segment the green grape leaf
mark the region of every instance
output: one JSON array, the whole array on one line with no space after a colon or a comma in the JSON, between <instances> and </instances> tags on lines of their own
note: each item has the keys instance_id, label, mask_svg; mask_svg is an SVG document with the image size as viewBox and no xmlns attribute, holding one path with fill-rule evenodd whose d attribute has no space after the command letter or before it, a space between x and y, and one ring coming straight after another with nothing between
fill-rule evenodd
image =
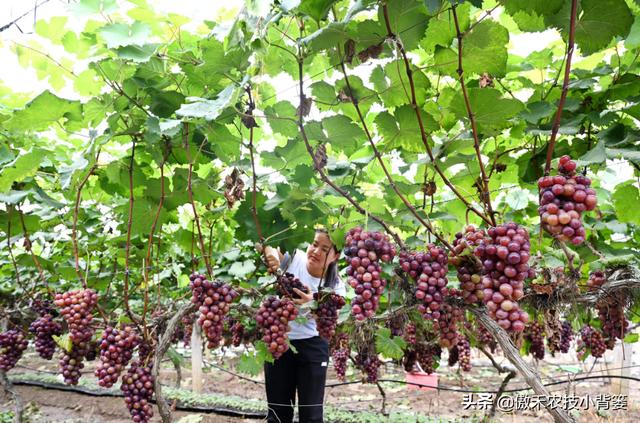
<instances>
[{"instance_id":1,"label":"green grape leaf","mask_svg":"<svg viewBox=\"0 0 640 423\"><path fill-rule=\"evenodd\" d=\"M60 336L54 335L52 335L53 340L55 341L56 345L62 349L67 352L71 352L73 347L72 341L71 341L69 332L64 334Z\"/></svg>"},{"instance_id":2,"label":"green grape leaf","mask_svg":"<svg viewBox=\"0 0 640 423\"><path fill-rule=\"evenodd\" d=\"M21 182L26 178L34 175L38 169L41 163L44 158L43 151L37 150L33 150L25 154L20 155L16 160L0 170L0 192L8 192L14 182Z\"/></svg>"},{"instance_id":3,"label":"green grape leaf","mask_svg":"<svg viewBox=\"0 0 640 423\"><path fill-rule=\"evenodd\" d=\"M135 45L131 45L120 47L115 50L119 58L126 59L130 60L134 62L141 63L147 62L155 52L159 45L160 44L148 44L141 46Z\"/></svg>"},{"instance_id":4,"label":"green grape leaf","mask_svg":"<svg viewBox=\"0 0 640 423\"><path fill-rule=\"evenodd\" d=\"M261 360L260 354L252 353L246 351L240 358L236 366L236 370L241 373L248 374L252 376L258 376L263 369L264 365L264 359Z\"/></svg>"},{"instance_id":5,"label":"green grape leaf","mask_svg":"<svg viewBox=\"0 0 640 423\"><path fill-rule=\"evenodd\" d=\"M519 100L508 98L502 98L502 94L498 90L491 88L469 88L468 92L471 108L474 114L480 132L494 128L504 128L510 125L509 119L515 116L523 109L523 105ZM451 110L455 113L458 118L467 118L467 111L462 94L458 94L451 103Z\"/></svg>"},{"instance_id":6,"label":"green grape leaf","mask_svg":"<svg viewBox=\"0 0 640 423\"><path fill-rule=\"evenodd\" d=\"M640 194L638 188L629 183L625 183L617 187L612 196L612 199L618 220L624 222L632 223L636 225L640 225L640 215L637 211L637 207L640 202Z\"/></svg>"},{"instance_id":7,"label":"green grape leaf","mask_svg":"<svg viewBox=\"0 0 640 423\"><path fill-rule=\"evenodd\" d=\"M118 6L117 5L116 0L80 0L79 2L71 4L70 9L73 13L79 16L83 16L102 13L107 14L111 13L117 10Z\"/></svg>"},{"instance_id":8,"label":"green grape leaf","mask_svg":"<svg viewBox=\"0 0 640 423\"><path fill-rule=\"evenodd\" d=\"M128 25L120 23L106 25L98 30L99 32L105 40L108 48L113 48L132 45L136 45L141 46L145 44L151 32L151 27L148 25L141 22L135 22L131 25Z\"/></svg>"},{"instance_id":9,"label":"green grape leaf","mask_svg":"<svg viewBox=\"0 0 640 423\"><path fill-rule=\"evenodd\" d=\"M402 337L396 336L392 338L390 329L386 328L379 328L376 334L376 350L384 356L393 359L400 359L404 354L404 348L406 347L406 343Z\"/></svg>"},{"instance_id":10,"label":"green grape leaf","mask_svg":"<svg viewBox=\"0 0 640 423\"><path fill-rule=\"evenodd\" d=\"M485 72L498 77L504 76L506 71L507 59L507 45L509 41L509 34L506 28L494 21L488 20L483 20L472 29L464 39L463 44L463 63L465 74L475 73L480 75Z\"/></svg>"},{"instance_id":11,"label":"green grape leaf","mask_svg":"<svg viewBox=\"0 0 640 423\"><path fill-rule=\"evenodd\" d=\"M219 117L223 110L235 103L239 94L239 89L234 83L226 87L222 92L220 92L215 100L211 100L195 97L187 97L187 100L191 101L191 103L184 104L176 111L176 115L185 117L196 118L203 118L209 121L214 120Z\"/></svg>"},{"instance_id":12,"label":"green grape leaf","mask_svg":"<svg viewBox=\"0 0 640 423\"><path fill-rule=\"evenodd\" d=\"M318 22L324 19L327 15L332 5L336 3L339 0L302 0L298 6L298 10L304 14L311 17Z\"/></svg>"},{"instance_id":13,"label":"green grape leaf","mask_svg":"<svg viewBox=\"0 0 640 423\"><path fill-rule=\"evenodd\" d=\"M82 107L79 101L74 101L61 98L53 94L48 90L43 92L27 104L23 109L15 111L12 117L3 124L4 128L12 130L35 131L49 129L51 124L64 118L68 121L81 119L81 113Z\"/></svg>"}]
</instances>

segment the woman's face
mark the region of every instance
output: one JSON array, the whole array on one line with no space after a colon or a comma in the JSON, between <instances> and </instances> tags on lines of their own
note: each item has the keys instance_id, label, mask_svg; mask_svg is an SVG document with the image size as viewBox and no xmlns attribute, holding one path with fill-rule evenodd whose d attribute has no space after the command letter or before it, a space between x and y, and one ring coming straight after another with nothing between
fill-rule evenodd
<instances>
[{"instance_id":1,"label":"woman's face","mask_svg":"<svg viewBox=\"0 0 640 423\"><path fill-rule=\"evenodd\" d=\"M328 265L337 260L338 256L333 247L333 245L326 233L316 232L314 239L307 249L307 266L310 274L317 277L320 277Z\"/></svg>"}]
</instances>

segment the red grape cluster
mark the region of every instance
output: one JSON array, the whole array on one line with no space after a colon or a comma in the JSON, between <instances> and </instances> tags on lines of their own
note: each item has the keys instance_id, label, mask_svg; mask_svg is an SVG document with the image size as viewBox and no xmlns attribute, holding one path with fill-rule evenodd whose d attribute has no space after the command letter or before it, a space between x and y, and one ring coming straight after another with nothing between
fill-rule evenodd
<instances>
[{"instance_id":1,"label":"red grape cluster","mask_svg":"<svg viewBox=\"0 0 640 423\"><path fill-rule=\"evenodd\" d=\"M200 314L198 318L198 323L203 329L208 341L207 347L213 349L218 347L222 338L224 326L224 317L229 311L231 302L239 295L232 287L225 283L220 281L211 282L203 275L194 273L190 277L191 280L190 287L192 291L192 303L198 305Z\"/></svg>"},{"instance_id":2,"label":"red grape cluster","mask_svg":"<svg viewBox=\"0 0 640 423\"><path fill-rule=\"evenodd\" d=\"M306 294L309 294L309 288L302 283L297 277L290 273L285 273L279 277L277 285L278 291L282 297L286 297L294 299L299 299L300 297L296 292L295 294L294 288L298 289Z\"/></svg>"},{"instance_id":3,"label":"red grape cluster","mask_svg":"<svg viewBox=\"0 0 640 423\"><path fill-rule=\"evenodd\" d=\"M458 349L458 360L460 367L463 371L467 372L471 371L471 348L469 340L466 336L460 336L458 340L457 344L454 348Z\"/></svg>"},{"instance_id":4,"label":"red grape cluster","mask_svg":"<svg viewBox=\"0 0 640 423\"><path fill-rule=\"evenodd\" d=\"M485 345L492 351L490 352L495 352L497 346L497 342L491 333L482 325L478 323L477 325L478 343Z\"/></svg>"},{"instance_id":5,"label":"red grape cluster","mask_svg":"<svg viewBox=\"0 0 640 423\"><path fill-rule=\"evenodd\" d=\"M415 364L419 363L422 370L428 374L432 374L439 363L442 350L439 345L428 343L424 341L421 341L406 350L403 359L403 365L405 370L409 372L415 371Z\"/></svg>"},{"instance_id":6,"label":"red grape cluster","mask_svg":"<svg viewBox=\"0 0 640 423\"><path fill-rule=\"evenodd\" d=\"M581 358L586 353L585 349L589 348L593 357L598 358L602 357L606 350L606 345L602 333L589 325L585 325L580 332L580 337L577 343L578 357Z\"/></svg>"},{"instance_id":7,"label":"red grape cluster","mask_svg":"<svg viewBox=\"0 0 640 423\"><path fill-rule=\"evenodd\" d=\"M352 313L356 319L361 321L374 315L378 307L379 297L383 292L387 281L381 278L382 271L380 261L389 262L396 256L396 248L391 244L388 236L380 232L363 231L360 227L350 229L345 237L346 241L344 250L348 263L346 270L349 285L355 290L356 295L352 301Z\"/></svg>"},{"instance_id":8,"label":"red grape cluster","mask_svg":"<svg viewBox=\"0 0 640 423\"><path fill-rule=\"evenodd\" d=\"M39 315L43 316L47 314L51 315L52 317L56 317L58 314L53 305L53 302L50 300L34 299L36 300L31 301L30 305L31 309Z\"/></svg>"},{"instance_id":9,"label":"red grape cluster","mask_svg":"<svg viewBox=\"0 0 640 423\"><path fill-rule=\"evenodd\" d=\"M56 294L54 304L61 309L61 313L68 324L71 342L77 344L90 340L94 333L94 329L90 327L93 318L92 313L98 299L97 293L91 289L69 291L61 294Z\"/></svg>"},{"instance_id":10,"label":"red grape cluster","mask_svg":"<svg viewBox=\"0 0 640 423\"><path fill-rule=\"evenodd\" d=\"M585 176L575 174L576 164L567 155L560 157L559 166L559 175L542 177L537 181L540 192L540 202L539 213L543 228L552 235L557 236L560 240L578 245L584 242L586 233L582 223L581 216L583 212L593 210L597 204L596 191L590 188L591 180Z\"/></svg>"},{"instance_id":11,"label":"red grape cluster","mask_svg":"<svg viewBox=\"0 0 640 423\"><path fill-rule=\"evenodd\" d=\"M6 372L13 368L17 363L28 346L28 342L24 333L19 330L11 329L0 334L0 369Z\"/></svg>"},{"instance_id":12,"label":"red grape cluster","mask_svg":"<svg viewBox=\"0 0 640 423\"><path fill-rule=\"evenodd\" d=\"M623 340L629 328L629 322L626 318L624 312L624 306L620 304L616 304L612 305L597 305L598 317L602 325L602 333L608 348L613 349L615 345L616 339Z\"/></svg>"},{"instance_id":13,"label":"red grape cluster","mask_svg":"<svg viewBox=\"0 0 640 423\"><path fill-rule=\"evenodd\" d=\"M607 280L604 272L600 270L597 270L590 273L589 278L587 282L587 287L589 292L594 292L599 291L601 287L605 284Z\"/></svg>"},{"instance_id":14,"label":"red grape cluster","mask_svg":"<svg viewBox=\"0 0 640 423\"><path fill-rule=\"evenodd\" d=\"M333 363L337 378L341 381L345 381L346 372L348 360L350 355L350 351L348 335L345 333L341 333L337 338L334 346L332 351L332 355Z\"/></svg>"},{"instance_id":15,"label":"red grape cluster","mask_svg":"<svg viewBox=\"0 0 640 423\"><path fill-rule=\"evenodd\" d=\"M59 336L62 332L62 326L57 322L53 320L53 316L50 314L45 314L40 317L31 323L29 330L36 335L35 346L37 352L41 358L48 360L52 358L55 351L56 344L53 338L54 335Z\"/></svg>"},{"instance_id":16,"label":"red grape cluster","mask_svg":"<svg viewBox=\"0 0 640 423\"><path fill-rule=\"evenodd\" d=\"M150 362L145 365L138 361L133 361L127 372L122 378L121 390L123 391L126 405L129 410L133 422L138 423L147 423L153 415L153 411L151 402L154 391L154 378L152 374L152 366Z\"/></svg>"},{"instance_id":17,"label":"red grape cluster","mask_svg":"<svg viewBox=\"0 0 640 423\"><path fill-rule=\"evenodd\" d=\"M483 271L484 275L482 279L483 299L488 309L490 316L495 319L503 329L518 332L523 331L528 319L528 314L520 308L517 302L524 296L524 280L529 277L533 277L534 273L528 264L530 253L529 235L526 230L515 223L511 222L496 227L488 228L488 236L474 249L474 255L483 260Z\"/></svg>"},{"instance_id":18,"label":"red grape cluster","mask_svg":"<svg viewBox=\"0 0 640 423\"><path fill-rule=\"evenodd\" d=\"M334 336L336 327L338 322L338 312L346 303L344 297L333 293L326 294L318 293L314 293L314 299L318 302L318 306L314 311L317 328L319 335L325 339L330 340Z\"/></svg>"},{"instance_id":19,"label":"red grape cluster","mask_svg":"<svg viewBox=\"0 0 640 423\"><path fill-rule=\"evenodd\" d=\"M140 342L140 337L131 326L125 326L120 330L108 326L103 333L100 344L100 362L95 370L95 374L98 379L99 385L107 388L112 386L118 379L122 371L126 366L132 357L134 349Z\"/></svg>"},{"instance_id":20,"label":"red grape cluster","mask_svg":"<svg viewBox=\"0 0 640 423\"><path fill-rule=\"evenodd\" d=\"M459 350L457 345L456 345L449 349L448 362L448 366L451 367L455 366L456 362L457 364L459 360Z\"/></svg>"},{"instance_id":21,"label":"red grape cluster","mask_svg":"<svg viewBox=\"0 0 640 423\"><path fill-rule=\"evenodd\" d=\"M416 283L416 288L414 292L414 297L422 303L418 305L418 309L422 314L424 318L439 320L441 313L441 309L444 299L448 292L446 287L448 282L446 275L447 271L448 260L446 252L442 249L430 243L425 252L415 252L411 253L403 251L400 255L400 265L403 271L407 273Z\"/></svg>"},{"instance_id":22,"label":"red grape cluster","mask_svg":"<svg viewBox=\"0 0 640 423\"><path fill-rule=\"evenodd\" d=\"M232 345L236 347L240 346L242 344L245 332L245 329L243 324L239 322L234 322L231 327L232 339Z\"/></svg>"},{"instance_id":23,"label":"red grape cluster","mask_svg":"<svg viewBox=\"0 0 640 423\"><path fill-rule=\"evenodd\" d=\"M470 225L465 228L465 233L457 233L453 244L455 257L451 258L452 264L457 268L457 275L462 291L462 296L466 304L475 304L483 300L482 277L482 263L477 257L469 255L474 248L482 243L486 239L486 234L484 230L476 229L474 226Z\"/></svg>"},{"instance_id":24,"label":"red grape cluster","mask_svg":"<svg viewBox=\"0 0 640 423\"><path fill-rule=\"evenodd\" d=\"M369 352L364 351L356 355L355 360L356 366L364 372L366 376L366 383L377 383L378 379L378 368L382 365L382 361L377 357L377 354Z\"/></svg>"},{"instance_id":25,"label":"red grape cluster","mask_svg":"<svg viewBox=\"0 0 640 423\"><path fill-rule=\"evenodd\" d=\"M564 321L562 324L560 351L563 353L567 353L570 348L570 344L573 339L574 335L573 334L573 330L571 325L568 321Z\"/></svg>"},{"instance_id":26,"label":"red grape cluster","mask_svg":"<svg viewBox=\"0 0 640 423\"><path fill-rule=\"evenodd\" d=\"M385 327L391 330L391 336L403 336L404 330L405 318L401 315L397 314L385 321Z\"/></svg>"},{"instance_id":27,"label":"red grape cluster","mask_svg":"<svg viewBox=\"0 0 640 423\"><path fill-rule=\"evenodd\" d=\"M416 332L416 327L414 323L410 322L405 326L403 338L408 343L406 344L412 345L416 344L417 340Z\"/></svg>"},{"instance_id":28,"label":"red grape cluster","mask_svg":"<svg viewBox=\"0 0 640 423\"><path fill-rule=\"evenodd\" d=\"M81 376L81 371L84 366L83 360L84 361L88 348L87 342L80 342L82 343L72 345L71 351L63 350L59 363L60 372L62 375L66 384L77 385L78 381Z\"/></svg>"},{"instance_id":29,"label":"red grape cluster","mask_svg":"<svg viewBox=\"0 0 640 423\"><path fill-rule=\"evenodd\" d=\"M543 359L545 354L544 339L545 334L542 326L536 321L534 321L526 328L525 333L525 339L529 340L530 344L529 349L529 353L539 360Z\"/></svg>"},{"instance_id":30,"label":"red grape cluster","mask_svg":"<svg viewBox=\"0 0 640 423\"><path fill-rule=\"evenodd\" d=\"M288 323L296 318L298 312L292 300L284 298L280 299L274 296L269 296L263 302L258 310L256 317L256 321L259 327L261 327L263 335L262 339L267 345L274 358L278 358L287 351L289 347L287 343L287 333L289 329Z\"/></svg>"},{"instance_id":31,"label":"red grape cluster","mask_svg":"<svg viewBox=\"0 0 640 423\"><path fill-rule=\"evenodd\" d=\"M458 323L464 321L464 311L460 308L450 304L446 303L442 305L442 312L439 319L437 320L436 324L439 334L439 343L442 348L450 348L457 344L458 338Z\"/></svg>"}]
</instances>

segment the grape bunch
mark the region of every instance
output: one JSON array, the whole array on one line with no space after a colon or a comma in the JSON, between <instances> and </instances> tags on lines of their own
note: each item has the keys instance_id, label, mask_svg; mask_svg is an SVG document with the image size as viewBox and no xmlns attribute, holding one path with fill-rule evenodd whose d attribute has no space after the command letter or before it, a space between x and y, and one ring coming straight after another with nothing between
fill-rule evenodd
<instances>
[{"instance_id":1,"label":"grape bunch","mask_svg":"<svg viewBox=\"0 0 640 423\"><path fill-rule=\"evenodd\" d=\"M589 325L585 325L580 332L580 338L578 339L577 346L578 357L582 358L586 352L585 349L589 348L593 357L598 358L602 357L606 350L606 345L602 333Z\"/></svg>"},{"instance_id":2,"label":"grape bunch","mask_svg":"<svg viewBox=\"0 0 640 423\"><path fill-rule=\"evenodd\" d=\"M314 311L317 328L319 335L325 339L330 340L334 336L336 327L338 322L338 312L346 303L344 297L333 293L326 294L318 293L314 293L314 298L317 302L318 306Z\"/></svg>"},{"instance_id":3,"label":"grape bunch","mask_svg":"<svg viewBox=\"0 0 640 423\"><path fill-rule=\"evenodd\" d=\"M411 345L415 345L417 341L416 331L416 327L414 323L410 322L406 324L403 337L407 344Z\"/></svg>"},{"instance_id":4,"label":"grape bunch","mask_svg":"<svg viewBox=\"0 0 640 423\"><path fill-rule=\"evenodd\" d=\"M460 367L463 371L467 372L471 371L471 348L469 340L466 336L460 336L457 343L455 347L458 351L458 360Z\"/></svg>"},{"instance_id":5,"label":"grape bunch","mask_svg":"<svg viewBox=\"0 0 640 423\"><path fill-rule=\"evenodd\" d=\"M587 281L587 288L589 292L594 292L599 291L601 287L605 284L607 280L605 275L602 270L597 270L590 273L589 278Z\"/></svg>"},{"instance_id":6,"label":"grape bunch","mask_svg":"<svg viewBox=\"0 0 640 423\"><path fill-rule=\"evenodd\" d=\"M84 360L87 352L88 346L86 342L82 342L78 344L72 344L71 351L63 350L59 363L60 374L63 376L65 384L73 385L77 385L81 375L81 371L84 367Z\"/></svg>"},{"instance_id":7,"label":"grape bunch","mask_svg":"<svg viewBox=\"0 0 640 423\"><path fill-rule=\"evenodd\" d=\"M586 233L582 223L581 217L583 212L593 210L597 204L596 191L590 188L591 180L585 176L575 174L576 164L570 157L565 155L559 159L559 175L542 177L537 181L540 192L540 205L539 210L542 226L546 231L564 241L579 245L584 242Z\"/></svg>"},{"instance_id":8,"label":"grape bunch","mask_svg":"<svg viewBox=\"0 0 640 423\"><path fill-rule=\"evenodd\" d=\"M406 350L403 359L403 364L405 371L411 372L415 371L415 367L416 363L419 363L422 370L428 374L432 374L439 363L442 350L440 346L436 344L429 343L425 341L421 341Z\"/></svg>"},{"instance_id":9,"label":"grape bunch","mask_svg":"<svg viewBox=\"0 0 640 423\"><path fill-rule=\"evenodd\" d=\"M457 345L456 345L449 349L448 362L448 366L451 367L455 366L456 362L457 364L459 360L459 350Z\"/></svg>"},{"instance_id":10,"label":"grape bunch","mask_svg":"<svg viewBox=\"0 0 640 423\"><path fill-rule=\"evenodd\" d=\"M0 334L0 369L6 372L12 369L17 363L28 346L28 342L24 333L20 330L11 329Z\"/></svg>"},{"instance_id":11,"label":"grape bunch","mask_svg":"<svg viewBox=\"0 0 640 423\"><path fill-rule=\"evenodd\" d=\"M476 229L473 225L468 225L465 229L464 233L460 232L456 234L456 238L453 243L455 256L450 259L450 260L457 270L457 275L462 291L462 296L466 304L475 304L483 300L482 277L482 272L483 268L482 263L478 258L472 255L473 249L484 241L486 234L484 230Z\"/></svg>"},{"instance_id":12,"label":"grape bunch","mask_svg":"<svg viewBox=\"0 0 640 423\"><path fill-rule=\"evenodd\" d=\"M526 329L524 334L526 339L530 341L529 352L535 358L539 360L543 359L545 354L544 339L545 334L542 325L537 322L538 321L533 321Z\"/></svg>"},{"instance_id":13,"label":"grape bunch","mask_svg":"<svg viewBox=\"0 0 640 423\"><path fill-rule=\"evenodd\" d=\"M348 283L355 291L356 295L352 301L352 314L356 319L361 321L374 315L379 305L379 298L383 292L386 285L386 280L381 278L382 270L380 262L389 262L396 256L396 247L391 244L388 236L380 232L363 231L360 227L350 229L345 237L346 241L344 251L348 264L346 271L348 278Z\"/></svg>"},{"instance_id":14,"label":"grape bunch","mask_svg":"<svg viewBox=\"0 0 640 423\"><path fill-rule=\"evenodd\" d=\"M192 303L199 306L199 316L197 322L202 328L208 340L207 347L213 349L218 347L222 338L224 326L224 318L229 311L231 302L239 295L232 287L225 283L220 281L211 282L203 275L194 273L190 277L191 280L190 287L192 291Z\"/></svg>"},{"instance_id":15,"label":"grape bunch","mask_svg":"<svg viewBox=\"0 0 640 423\"><path fill-rule=\"evenodd\" d=\"M562 345L562 332L563 328L561 322L556 318L546 319L547 328L546 326L545 332L547 337L547 345L550 352L551 352L553 356L556 352L561 351Z\"/></svg>"},{"instance_id":16,"label":"grape bunch","mask_svg":"<svg viewBox=\"0 0 640 423\"><path fill-rule=\"evenodd\" d=\"M571 324L567 321L563 321L562 324L560 351L563 353L567 353L570 348L570 344L574 337L572 328Z\"/></svg>"},{"instance_id":17,"label":"grape bunch","mask_svg":"<svg viewBox=\"0 0 640 423\"><path fill-rule=\"evenodd\" d=\"M350 351L348 335L345 333L341 333L335 340L335 344L332 350L332 355L333 363L337 378L344 383L345 380L347 365L350 354Z\"/></svg>"},{"instance_id":18,"label":"grape bunch","mask_svg":"<svg viewBox=\"0 0 640 423\"><path fill-rule=\"evenodd\" d=\"M400 315L396 315L388 319L385 323L385 327L389 328L392 336L403 336L404 332L403 326L405 322L404 318Z\"/></svg>"},{"instance_id":19,"label":"grape bunch","mask_svg":"<svg viewBox=\"0 0 640 423\"><path fill-rule=\"evenodd\" d=\"M151 363L144 364L139 361L134 361L122 378L121 390L123 391L126 405L132 417L132 421L136 423L147 423L153 415L153 411L151 402L154 391L154 378L152 374L152 367Z\"/></svg>"},{"instance_id":20,"label":"grape bunch","mask_svg":"<svg viewBox=\"0 0 640 423\"><path fill-rule=\"evenodd\" d=\"M455 346L458 340L458 323L464 321L464 311L460 308L451 304L445 303L442 307L442 312L439 319L436 322L435 326L439 333L439 343L442 348L449 348Z\"/></svg>"},{"instance_id":21,"label":"grape bunch","mask_svg":"<svg viewBox=\"0 0 640 423\"><path fill-rule=\"evenodd\" d=\"M489 314L503 329L518 332L522 331L528 321L528 314L520 308L517 302L524 296L524 279L535 276L533 271L528 264L530 253L529 235L526 230L515 223L511 222L496 227L488 228L487 236L474 250L474 255L483 261L483 276L481 281L483 289L483 300L488 310Z\"/></svg>"},{"instance_id":22,"label":"grape bunch","mask_svg":"<svg viewBox=\"0 0 640 423\"><path fill-rule=\"evenodd\" d=\"M496 350L497 346L497 342L491 333L482 325L478 323L477 325L478 343L486 346L490 349L492 353Z\"/></svg>"},{"instance_id":23,"label":"grape bunch","mask_svg":"<svg viewBox=\"0 0 640 423\"><path fill-rule=\"evenodd\" d=\"M31 309L35 312L40 316L43 316L47 314L52 315L50 316L55 317L59 314L55 309L52 301L50 300L34 299L36 300L31 301L30 304Z\"/></svg>"},{"instance_id":24,"label":"grape bunch","mask_svg":"<svg viewBox=\"0 0 640 423\"><path fill-rule=\"evenodd\" d=\"M109 387L113 386L132 357L134 349L140 342L140 337L131 326L125 326L120 330L108 326L104 331L99 345L100 349L100 361L95 370L95 374L98 379L98 384L103 387Z\"/></svg>"},{"instance_id":25,"label":"grape bunch","mask_svg":"<svg viewBox=\"0 0 640 423\"><path fill-rule=\"evenodd\" d=\"M382 365L382 361L378 358L376 352L362 351L356 355L355 360L356 366L364 372L366 376L366 383L377 383L378 379L378 368Z\"/></svg>"},{"instance_id":26,"label":"grape bunch","mask_svg":"<svg viewBox=\"0 0 640 423\"><path fill-rule=\"evenodd\" d=\"M62 326L57 322L53 320L53 316L50 314L45 314L40 317L31 323L29 328L30 332L34 333L36 337L35 346L37 352L41 358L48 360L52 358L55 351L56 344L53 338L54 335L59 336L62 332Z\"/></svg>"},{"instance_id":27,"label":"grape bunch","mask_svg":"<svg viewBox=\"0 0 640 423\"><path fill-rule=\"evenodd\" d=\"M262 330L263 335L262 339L267 345L274 358L278 358L287 351L289 347L287 343L287 334L289 327L288 323L296 318L298 312L292 300L284 298L280 299L274 296L269 296L262 303L256 315L256 321L258 325Z\"/></svg>"},{"instance_id":28,"label":"grape bunch","mask_svg":"<svg viewBox=\"0 0 640 423\"><path fill-rule=\"evenodd\" d=\"M91 289L84 289L65 292L56 294L54 304L59 308L62 315L68 324L71 342L77 344L88 341L92 338L94 331L90 326L93 318L92 313L94 308L97 304L98 297L96 292Z\"/></svg>"},{"instance_id":29,"label":"grape bunch","mask_svg":"<svg viewBox=\"0 0 640 423\"><path fill-rule=\"evenodd\" d=\"M598 317L602 325L602 333L608 349L613 349L615 345L616 339L624 339L629 327L629 322L626 318L624 312L624 306L621 304L616 304L612 305L597 305Z\"/></svg>"},{"instance_id":30,"label":"grape bunch","mask_svg":"<svg viewBox=\"0 0 640 423\"><path fill-rule=\"evenodd\" d=\"M445 251L433 244L429 244L426 252L416 252L410 253L404 251L400 253L400 265L403 271L407 273L416 283L416 288L414 292L414 297L422 303L418 305L418 309L424 318L438 320L441 314L441 309L444 299L448 293L447 288L448 281L446 276L447 272L448 259Z\"/></svg>"},{"instance_id":31,"label":"grape bunch","mask_svg":"<svg viewBox=\"0 0 640 423\"><path fill-rule=\"evenodd\" d=\"M292 274L287 272L282 275L278 278L277 285L278 291L282 297L286 297L294 299L299 299L300 297L293 289L295 288L305 293L305 294L309 294L309 288L302 283L299 279Z\"/></svg>"},{"instance_id":32,"label":"grape bunch","mask_svg":"<svg viewBox=\"0 0 640 423\"><path fill-rule=\"evenodd\" d=\"M240 322L233 322L232 327L231 325L232 341L232 345L236 347L240 346L242 344L245 332L245 330L244 325Z\"/></svg>"}]
</instances>

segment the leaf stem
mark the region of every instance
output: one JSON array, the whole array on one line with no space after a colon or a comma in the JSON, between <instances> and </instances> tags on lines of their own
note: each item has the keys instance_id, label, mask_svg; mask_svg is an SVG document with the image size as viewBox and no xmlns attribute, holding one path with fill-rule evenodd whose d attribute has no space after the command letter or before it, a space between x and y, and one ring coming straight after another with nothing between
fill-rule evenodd
<instances>
[{"instance_id":1,"label":"leaf stem","mask_svg":"<svg viewBox=\"0 0 640 423\"><path fill-rule=\"evenodd\" d=\"M74 209L72 232L72 240L75 263L75 270L82 283L84 289L87 289L87 281L86 277L83 277L79 268L79 256L77 238L77 224L82 190L84 186L97 167L100 153L99 149L96 155L95 162L84 177L79 184L76 194L76 199ZM87 270L89 267L89 263L87 263Z\"/></svg>"},{"instance_id":2,"label":"leaf stem","mask_svg":"<svg viewBox=\"0 0 640 423\"><path fill-rule=\"evenodd\" d=\"M194 216L194 220L197 227L201 252L205 262L209 278L212 278L212 269L209 258L206 251L199 218L196 208L193 194L192 185L193 163L191 159L189 144L189 126L188 122L184 122L184 138L186 155L189 162L188 177L188 193ZM206 141L206 138L203 143Z\"/></svg>"},{"instance_id":3,"label":"leaf stem","mask_svg":"<svg viewBox=\"0 0 640 423\"><path fill-rule=\"evenodd\" d=\"M253 111L255 108L251 92L251 86L248 86L246 90L249 98L249 103L247 112L249 125L249 143L248 148L249 148L252 171L252 182L253 186L252 191L252 213L260 243L264 241L262 229L258 216L256 202L257 204L257 178L255 166L254 147L254 130Z\"/></svg>"},{"instance_id":4,"label":"leaf stem","mask_svg":"<svg viewBox=\"0 0 640 423\"><path fill-rule=\"evenodd\" d=\"M562 112L567 96L569 80L571 68L571 61L574 50L575 31L576 27L577 5L578 0L572 0L570 23L570 28L568 44L564 77L562 92L558 105L552 128L551 136L547 150L547 154L544 174L545 176L549 175L551 167L551 163L555 146L556 138L559 129Z\"/></svg>"},{"instance_id":5,"label":"leaf stem","mask_svg":"<svg viewBox=\"0 0 640 423\"><path fill-rule=\"evenodd\" d=\"M298 113L298 126L308 153L310 155L314 165L314 169L318 172L321 178L324 182L349 201L361 215L369 216L386 230L394 239L400 248L404 248L404 244L398 234L390 228L386 222L377 216L369 213L350 195L346 191L335 184L326 174L323 170L321 165L318 161L315 156L304 127L304 113ZM300 50L297 60L298 64L299 82L299 110L302 110L305 98L304 94L303 63L303 59Z\"/></svg>"},{"instance_id":6,"label":"leaf stem","mask_svg":"<svg viewBox=\"0 0 640 423\"><path fill-rule=\"evenodd\" d=\"M415 208L406 198L399 189L396 184L386 166L374 142L371 134L368 128L357 100L351 87L345 65L343 60L341 60L340 65L345 78L346 86L349 92L348 94L357 113L367 138L373 150L375 156L392 188L401 200L418 221L444 245L448 250L452 251L453 249L446 239L436 232L427 214L425 214L426 220L419 215Z\"/></svg>"},{"instance_id":7,"label":"leaf stem","mask_svg":"<svg viewBox=\"0 0 640 423\"><path fill-rule=\"evenodd\" d=\"M394 43L401 55L405 64L405 71L409 79L411 94L411 104L416 114L416 117L420 128L421 138L430 159L433 164L435 169L444 182L465 205L465 206L477 215L490 226L493 222L481 211L472 206L456 188L446 176L438 164L429 145L422 117L420 113L420 108L417 104L417 99L412 69L405 50L397 35L393 33L390 21L387 4L385 2L382 7L388 38L394 41Z\"/></svg>"},{"instance_id":8,"label":"leaf stem","mask_svg":"<svg viewBox=\"0 0 640 423\"><path fill-rule=\"evenodd\" d=\"M458 65L457 72L468 116L471 126L474 142L474 146L480 170L482 181L482 188L481 201L485 204L487 215L488 213L492 225L496 226L495 216L491 204L491 197L489 191L489 177L486 173L481 154L479 137L476 123L475 116L472 110L468 93L464 80L463 59L463 35L460 29L459 21L457 15L456 6L452 6L452 11L458 42Z\"/></svg>"}]
</instances>

